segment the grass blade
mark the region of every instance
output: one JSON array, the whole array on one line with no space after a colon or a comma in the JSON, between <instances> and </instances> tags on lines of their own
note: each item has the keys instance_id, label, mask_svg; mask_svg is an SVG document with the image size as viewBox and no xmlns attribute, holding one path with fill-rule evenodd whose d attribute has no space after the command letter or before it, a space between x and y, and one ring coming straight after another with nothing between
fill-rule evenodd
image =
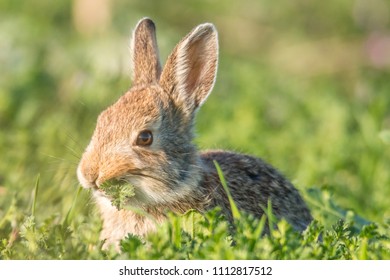
<instances>
[{"instance_id":1,"label":"grass blade","mask_svg":"<svg viewBox=\"0 0 390 280\"><path fill-rule=\"evenodd\" d=\"M63 224L66 228L68 226L70 222L73 217L73 211L75 207L77 201L80 193L83 188L80 185L79 187L74 198L71 206L67 213L63 223Z\"/></svg>"},{"instance_id":2,"label":"grass blade","mask_svg":"<svg viewBox=\"0 0 390 280\"><path fill-rule=\"evenodd\" d=\"M34 195L32 204L31 215L35 217L35 214L36 204L39 188L40 174L38 174L35 184L34 191Z\"/></svg>"},{"instance_id":3,"label":"grass blade","mask_svg":"<svg viewBox=\"0 0 390 280\"><path fill-rule=\"evenodd\" d=\"M228 197L232 213L234 219L240 219L241 215L232 197L228 187L222 171L217 161L215 160L213 160L213 162L217 170L218 175L222 185Z\"/></svg>"}]
</instances>

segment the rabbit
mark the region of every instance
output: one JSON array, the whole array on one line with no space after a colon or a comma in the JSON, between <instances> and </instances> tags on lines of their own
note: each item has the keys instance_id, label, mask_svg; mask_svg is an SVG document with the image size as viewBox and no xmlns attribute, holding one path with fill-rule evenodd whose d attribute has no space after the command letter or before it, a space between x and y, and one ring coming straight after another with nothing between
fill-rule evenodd
<instances>
[{"instance_id":1,"label":"rabbit","mask_svg":"<svg viewBox=\"0 0 390 280\"><path fill-rule=\"evenodd\" d=\"M233 220L228 197L219 178L214 161L220 165L233 199L240 210L260 218L270 199L273 213L278 218L283 218L299 231L303 231L312 221L311 213L296 188L274 168L259 158L239 153L221 150L212 150L200 152L192 141L194 137L194 122L197 111L210 94L216 79L219 51L217 30L212 23L200 24L180 41L169 56L164 67L161 68L156 38L155 24L150 18L142 18L133 31L131 47L132 69L132 87L112 105L99 115L94 133L88 146L83 154L77 169L78 180L83 187L91 189L103 221L103 226L100 237L105 242L104 246L116 245L129 234L143 237L151 231L155 231L159 224L165 221L167 212L184 213L192 209L204 212L218 205L228 220ZM134 196L128 198L126 203L129 207L118 209L112 205L110 199L100 187L106 182L113 179L130 183L134 188Z\"/></svg>"}]
</instances>

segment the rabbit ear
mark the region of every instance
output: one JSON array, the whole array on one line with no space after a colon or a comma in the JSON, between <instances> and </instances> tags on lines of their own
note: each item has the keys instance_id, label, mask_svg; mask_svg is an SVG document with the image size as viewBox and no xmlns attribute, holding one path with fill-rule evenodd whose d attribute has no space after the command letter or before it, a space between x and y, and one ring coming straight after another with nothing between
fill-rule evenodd
<instances>
[{"instance_id":1,"label":"rabbit ear","mask_svg":"<svg viewBox=\"0 0 390 280\"><path fill-rule=\"evenodd\" d=\"M149 84L158 81L161 73L161 67L159 58L157 42L156 37L155 25L151 19L147 18L142 18L138 23L133 33L132 41L131 45L132 65L132 79L134 84Z\"/></svg>"},{"instance_id":2,"label":"rabbit ear","mask_svg":"<svg viewBox=\"0 0 390 280\"><path fill-rule=\"evenodd\" d=\"M187 115L191 115L196 109L202 105L211 91L215 82L218 59L218 36L214 25L208 23L199 25L195 28L185 37L179 43L168 58L161 75L160 84L165 91L171 94L178 107L182 108Z\"/></svg>"}]
</instances>

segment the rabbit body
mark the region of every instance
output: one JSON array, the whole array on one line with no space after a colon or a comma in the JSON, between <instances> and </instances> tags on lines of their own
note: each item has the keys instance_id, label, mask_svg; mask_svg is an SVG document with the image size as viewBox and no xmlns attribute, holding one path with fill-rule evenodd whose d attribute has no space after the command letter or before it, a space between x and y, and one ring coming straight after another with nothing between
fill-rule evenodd
<instances>
[{"instance_id":1,"label":"rabbit body","mask_svg":"<svg viewBox=\"0 0 390 280\"><path fill-rule=\"evenodd\" d=\"M220 165L233 198L239 209L260 218L270 199L274 215L280 218L284 218L297 230L304 230L313 218L296 188L275 169L260 159L247 155L218 150L199 153L192 142L194 121L197 110L207 98L214 84L218 61L218 44L217 33L213 25L207 23L198 26L179 42L169 57L163 69L160 65L154 23L146 18L140 21L134 30L132 43L133 87L116 102L100 114L90 143L87 147L78 166L77 175L82 186L92 189L103 220L102 240L106 240L106 244L116 244L129 233L142 236L156 229L157 224L165 220L167 211L183 213L191 209L204 211L219 205L226 216L231 219L231 211L228 198L222 186L214 164L214 159ZM111 204L110 198L98 187L112 179L129 182L134 186L135 195L127 200L128 208L119 210Z\"/></svg>"}]
</instances>

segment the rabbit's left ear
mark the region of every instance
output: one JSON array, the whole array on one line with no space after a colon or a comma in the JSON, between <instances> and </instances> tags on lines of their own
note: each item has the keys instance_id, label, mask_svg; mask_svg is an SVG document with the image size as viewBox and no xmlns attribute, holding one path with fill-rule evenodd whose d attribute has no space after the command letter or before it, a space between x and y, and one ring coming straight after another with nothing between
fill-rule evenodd
<instances>
[{"instance_id":1,"label":"rabbit's left ear","mask_svg":"<svg viewBox=\"0 0 390 280\"><path fill-rule=\"evenodd\" d=\"M133 33L131 45L132 67L132 76L133 84L137 85L142 84L150 84L154 83L158 81L161 73L161 68L157 43L156 36L155 25L151 19L147 18L142 18L138 23Z\"/></svg>"},{"instance_id":2,"label":"rabbit's left ear","mask_svg":"<svg viewBox=\"0 0 390 280\"><path fill-rule=\"evenodd\" d=\"M213 24L206 23L198 26L194 29L185 37L179 43L168 58L160 79L160 84L165 91L169 93L178 107L187 115L191 115L203 104L213 87L216 76L218 60L218 34Z\"/></svg>"}]
</instances>

